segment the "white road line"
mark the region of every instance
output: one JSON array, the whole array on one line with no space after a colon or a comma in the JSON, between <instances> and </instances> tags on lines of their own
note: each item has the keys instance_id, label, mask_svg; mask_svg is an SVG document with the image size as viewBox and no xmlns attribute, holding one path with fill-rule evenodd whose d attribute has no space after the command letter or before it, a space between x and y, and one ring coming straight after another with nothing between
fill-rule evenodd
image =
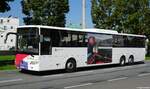
<instances>
[{"instance_id":1,"label":"white road line","mask_svg":"<svg viewBox=\"0 0 150 89\"><path fill-rule=\"evenodd\" d=\"M85 83L87 84L83 84L71 86L64 87L64 89L68 89L77 87L81 87L91 85L94 83Z\"/></svg>"},{"instance_id":2,"label":"white road line","mask_svg":"<svg viewBox=\"0 0 150 89\"><path fill-rule=\"evenodd\" d=\"M91 73L95 71L84 71L82 72L76 72L79 73Z\"/></svg>"},{"instance_id":3,"label":"white road line","mask_svg":"<svg viewBox=\"0 0 150 89\"><path fill-rule=\"evenodd\" d=\"M142 74L137 75L140 76L138 77L150 75L150 73L144 73Z\"/></svg>"},{"instance_id":4,"label":"white road line","mask_svg":"<svg viewBox=\"0 0 150 89\"><path fill-rule=\"evenodd\" d=\"M122 78L117 78L108 80L108 82L111 82L119 80L127 79L129 77L120 77Z\"/></svg>"},{"instance_id":5,"label":"white road line","mask_svg":"<svg viewBox=\"0 0 150 89\"><path fill-rule=\"evenodd\" d=\"M4 83L11 82L15 82L23 80L24 79L13 79L11 80L6 80L0 81L0 83Z\"/></svg>"},{"instance_id":6,"label":"white road line","mask_svg":"<svg viewBox=\"0 0 150 89\"><path fill-rule=\"evenodd\" d=\"M147 64L141 64L137 65L132 65L135 67L144 67L149 65Z\"/></svg>"},{"instance_id":7,"label":"white road line","mask_svg":"<svg viewBox=\"0 0 150 89\"><path fill-rule=\"evenodd\" d=\"M150 87L135 87L138 89L150 89Z\"/></svg>"},{"instance_id":8,"label":"white road line","mask_svg":"<svg viewBox=\"0 0 150 89\"><path fill-rule=\"evenodd\" d=\"M42 76L44 78L51 77L55 77L64 76L64 74L56 74L58 75L54 75Z\"/></svg>"},{"instance_id":9,"label":"white road line","mask_svg":"<svg viewBox=\"0 0 150 89\"><path fill-rule=\"evenodd\" d=\"M148 65L146 64L143 64L139 65L135 65L122 67L118 67L121 69L127 69L131 68L144 67Z\"/></svg>"},{"instance_id":10,"label":"white road line","mask_svg":"<svg viewBox=\"0 0 150 89\"><path fill-rule=\"evenodd\" d=\"M141 67L143 66L147 66L149 64L143 64L141 65L137 65Z\"/></svg>"}]
</instances>

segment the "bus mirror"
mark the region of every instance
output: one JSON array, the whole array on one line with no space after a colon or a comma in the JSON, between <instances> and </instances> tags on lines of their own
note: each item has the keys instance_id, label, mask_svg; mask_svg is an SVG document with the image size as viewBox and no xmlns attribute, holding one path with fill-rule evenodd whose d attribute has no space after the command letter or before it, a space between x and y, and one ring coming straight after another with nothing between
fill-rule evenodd
<instances>
[{"instance_id":1,"label":"bus mirror","mask_svg":"<svg viewBox=\"0 0 150 89\"><path fill-rule=\"evenodd\" d=\"M12 34L18 36L18 34L13 32L8 32L10 33L7 33L5 38L4 41L5 45L7 41L9 35Z\"/></svg>"},{"instance_id":2,"label":"bus mirror","mask_svg":"<svg viewBox=\"0 0 150 89\"><path fill-rule=\"evenodd\" d=\"M43 42L43 35L40 35L40 42Z\"/></svg>"}]
</instances>

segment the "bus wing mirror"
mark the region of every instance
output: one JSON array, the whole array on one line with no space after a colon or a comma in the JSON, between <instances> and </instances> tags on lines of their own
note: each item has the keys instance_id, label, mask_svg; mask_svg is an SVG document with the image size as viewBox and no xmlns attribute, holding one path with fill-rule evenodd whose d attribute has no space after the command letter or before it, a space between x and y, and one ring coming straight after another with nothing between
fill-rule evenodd
<instances>
[{"instance_id":1,"label":"bus wing mirror","mask_svg":"<svg viewBox=\"0 0 150 89\"><path fill-rule=\"evenodd\" d=\"M12 35L16 35L17 37L18 34L13 32L9 32L8 34L7 32L4 42L6 44L8 37L8 36L12 34Z\"/></svg>"},{"instance_id":2,"label":"bus wing mirror","mask_svg":"<svg viewBox=\"0 0 150 89\"><path fill-rule=\"evenodd\" d=\"M40 42L43 42L43 35L40 35Z\"/></svg>"}]
</instances>

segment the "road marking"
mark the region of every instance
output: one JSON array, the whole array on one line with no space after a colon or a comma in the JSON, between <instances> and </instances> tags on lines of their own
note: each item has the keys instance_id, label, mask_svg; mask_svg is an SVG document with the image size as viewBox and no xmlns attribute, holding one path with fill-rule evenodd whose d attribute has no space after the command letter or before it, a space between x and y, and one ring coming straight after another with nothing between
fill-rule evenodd
<instances>
[{"instance_id":1,"label":"road marking","mask_svg":"<svg viewBox=\"0 0 150 89\"><path fill-rule=\"evenodd\" d=\"M5 83L10 82L14 82L24 80L22 79L13 79L11 80L6 80L0 81L0 83Z\"/></svg>"},{"instance_id":2,"label":"road marking","mask_svg":"<svg viewBox=\"0 0 150 89\"><path fill-rule=\"evenodd\" d=\"M79 73L91 73L95 71L84 71L82 72L76 72Z\"/></svg>"},{"instance_id":3,"label":"road marking","mask_svg":"<svg viewBox=\"0 0 150 89\"><path fill-rule=\"evenodd\" d=\"M148 64L147 64L138 65L141 67L144 66L148 66Z\"/></svg>"},{"instance_id":4,"label":"road marking","mask_svg":"<svg viewBox=\"0 0 150 89\"><path fill-rule=\"evenodd\" d=\"M135 65L122 67L118 67L121 69L127 69L131 68L144 67L148 65L146 64L143 64L139 65Z\"/></svg>"},{"instance_id":5,"label":"road marking","mask_svg":"<svg viewBox=\"0 0 150 89\"><path fill-rule=\"evenodd\" d=\"M107 80L110 82L111 82L119 80L127 79L129 77L120 77L122 78L118 78Z\"/></svg>"},{"instance_id":6,"label":"road marking","mask_svg":"<svg viewBox=\"0 0 150 89\"><path fill-rule=\"evenodd\" d=\"M64 89L68 89L77 87L81 87L91 85L94 83L87 83L85 84L76 85L72 86L64 87Z\"/></svg>"},{"instance_id":7,"label":"road marking","mask_svg":"<svg viewBox=\"0 0 150 89\"><path fill-rule=\"evenodd\" d=\"M149 65L147 64L141 64L137 65L132 65L135 67L144 67Z\"/></svg>"},{"instance_id":8,"label":"road marking","mask_svg":"<svg viewBox=\"0 0 150 89\"><path fill-rule=\"evenodd\" d=\"M138 89L150 89L150 87L135 87Z\"/></svg>"},{"instance_id":9,"label":"road marking","mask_svg":"<svg viewBox=\"0 0 150 89\"><path fill-rule=\"evenodd\" d=\"M55 77L64 76L64 74L56 74L58 75L54 75L42 76L44 78L51 77Z\"/></svg>"},{"instance_id":10,"label":"road marking","mask_svg":"<svg viewBox=\"0 0 150 89\"><path fill-rule=\"evenodd\" d=\"M142 74L137 75L140 76L138 77L150 75L150 73L144 73Z\"/></svg>"}]
</instances>

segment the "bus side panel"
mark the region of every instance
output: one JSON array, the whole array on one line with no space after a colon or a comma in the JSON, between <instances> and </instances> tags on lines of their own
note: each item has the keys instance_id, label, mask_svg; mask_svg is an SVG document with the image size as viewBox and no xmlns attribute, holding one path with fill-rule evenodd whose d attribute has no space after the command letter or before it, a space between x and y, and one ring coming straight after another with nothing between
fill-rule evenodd
<instances>
[{"instance_id":1,"label":"bus side panel","mask_svg":"<svg viewBox=\"0 0 150 89\"><path fill-rule=\"evenodd\" d=\"M123 54L126 58L126 61L127 63L129 58L132 54L134 57L134 61L136 62L140 61L144 61L145 57L145 48L113 48L113 63L119 63L120 61L121 56L123 56Z\"/></svg>"},{"instance_id":2,"label":"bus side panel","mask_svg":"<svg viewBox=\"0 0 150 89\"><path fill-rule=\"evenodd\" d=\"M50 55L40 55L40 64L39 68L41 68L38 70L43 71L50 70L53 69L57 69L53 67L56 67L52 65L55 63L53 62L55 61L51 59L55 59Z\"/></svg>"},{"instance_id":3,"label":"bus side panel","mask_svg":"<svg viewBox=\"0 0 150 89\"><path fill-rule=\"evenodd\" d=\"M68 59L72 58L76 60L77 66L78 67L82 67L88 65L86 64L87 58L87 48L85 47L80 48L82 47L53 47L52 50L52 55L41 55L40 60L40 71L49 70L61 69L65 69L65 66Z\"/></svg>"}]
</instances>

